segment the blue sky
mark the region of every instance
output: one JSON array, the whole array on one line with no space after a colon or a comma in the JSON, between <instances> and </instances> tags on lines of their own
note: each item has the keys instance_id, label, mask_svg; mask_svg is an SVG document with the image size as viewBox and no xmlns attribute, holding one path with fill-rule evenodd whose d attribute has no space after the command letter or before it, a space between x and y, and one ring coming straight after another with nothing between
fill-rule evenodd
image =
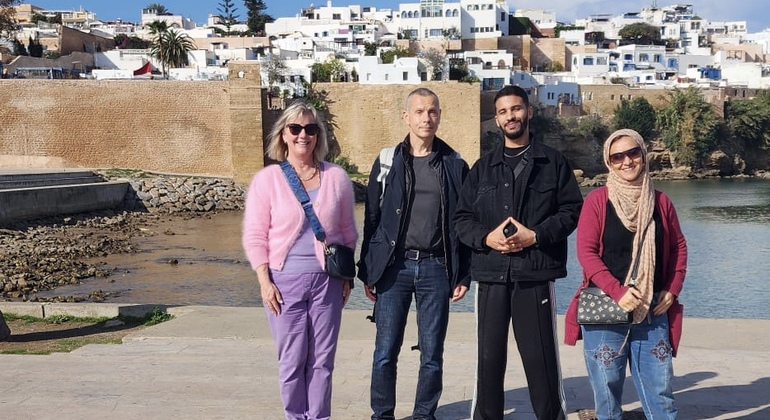
<instances>
[{"instance_id":1,"label":"blue sky","mask_svg":"<svg viewBox=\"0 0 770 420\"><path fill-rule=\"evenodd\" d=\"M167 0L163 1L109 0L37 0L30 3L47 9L70 10L83 8L95 12L100 20L113 20L120 18L126 21L139 22L141 9L151 3L161 3L172 12L188 17L200 24L205 24L209 14L218 14L218 6L221 0ZM667 0L657 0L657 6L664 6L674 4L692 4L697 14L709 20L747 20L749 32L756 32L770 27L770 14L767 10L767 0ZM653 0L508 0L512 10L519 8L541 8L556 12L558 20L567 22L599 13L610 13L614 14L640 10L640 5L652 5ZM267 13L275 17L284 17L296 15L302 7L307 7L314 1L317 6L326 4L325 0L264 0L267 7ZM338 0L333 2L334 6L357 4L382 8L398 8L398 0ZM246 11L242 0L234 0L241 19L245 19ZM402 2L419 2L419 0L410 0Z\"/></svg>"}]
</instances>

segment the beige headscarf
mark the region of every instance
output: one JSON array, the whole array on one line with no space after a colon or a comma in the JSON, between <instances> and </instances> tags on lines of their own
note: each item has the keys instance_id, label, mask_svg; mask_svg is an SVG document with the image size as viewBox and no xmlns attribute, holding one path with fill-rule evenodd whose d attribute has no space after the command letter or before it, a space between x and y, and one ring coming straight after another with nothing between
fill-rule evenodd
<instances>
[{"instance_id":1,"label":"beige headscarf","mask_svg":"<svg viewBox=\"0 0 770 420\"><path fill-rule=\"evenodd\" d=\"M653 214L655 206L655 193L649 173L649 164L646 147L640 134L630 129L621 129L611 134L604 143L603 152L604 162L609 170L607 183L609 198L624 226L635 234L633 242L632 259L629 272L624 280L624 285L628 285L637 258L638 248L642 247L639 256L639 264L635 287L640 291L643 297L643 302L633 313L633 323L639 323L648 315L652 299L655 268L655 224L653 220ZM609 161L610 147L613 142L622 137L628 137L634 140L641 148L643 152L643 168L636 180L626 181L617 174Z\"/></svg>"}]
</instances>

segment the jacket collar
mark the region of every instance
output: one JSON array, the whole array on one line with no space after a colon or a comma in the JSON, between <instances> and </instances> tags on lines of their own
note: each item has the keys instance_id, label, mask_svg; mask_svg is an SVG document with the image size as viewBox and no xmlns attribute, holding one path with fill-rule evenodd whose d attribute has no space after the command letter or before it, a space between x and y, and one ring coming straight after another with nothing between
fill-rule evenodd
<instances>
[{"instance_id":1,"label":"jacket collar","mask_svg":"<svg viewBox=\"0 0 770 420\"><path fill-rule=\"evenodd\" d=\"M490 166L492 166L500 164L504 164L504 141L500 141L497 146L493 149L491 158L490 162ZM531 149L529 152L532 159L535 159L545 157L545 155L539 142L535 140L534 136L530 132L530 139Z\"/></svg>"},{"instance_id":2,"label":"jacket collar","mask_svg":"<svg viewBox=\"0 0 770 420\"><path fill-rule=\"evenodd\" d=\"M435 136L432 145L432 151L437 152L432 162L439 159L456 152L447 143L437 136ZM406 156L410 147L409 138L409 134L407 134L402 142L400 143L402 156Z\"/></svg>"}]
</instances>

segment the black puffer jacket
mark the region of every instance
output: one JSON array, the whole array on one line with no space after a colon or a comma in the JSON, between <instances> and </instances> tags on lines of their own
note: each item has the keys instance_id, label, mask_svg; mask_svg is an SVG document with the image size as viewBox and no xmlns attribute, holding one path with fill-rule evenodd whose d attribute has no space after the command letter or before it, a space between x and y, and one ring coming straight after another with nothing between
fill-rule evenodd
<instances>
[{"instance_id":1,"label":"black puffer jacket","mask_svg":"<svg viewBox=\"0 0 770 420\"><path fill-rule=\"evenodd\" d=\"M405 157L409 150L408 135L404 141L396 146L392 164L386 180L385 194L380 207L381 185L377 180L380 172L379 156L375 161L370 172L367 194L362 245L358 268L358 277L367 285L375 285L380 279L388 266L394 263L394 251L405 233L404 225L405 217L410 209L408 208L413 186L412 173L405 168ZM451 221L457 205L463 181L468 172L468 166L451 147L436 136L432 149L437 152L436 157L430 161L431 167L437 170L442 190L442 206L441 211L444 249L446 260L447 274L453 288L458 283L467 285L471 282L468 276L470 261L470 250L460 242L455 228Z\"/></svg>"},{"instance_id":2,"label":"black puffer jacket","mask_svg":"<svg viewBox=\"0 0 770 420\"><path fill-rule=\"evenodd\" d=\"M506 282L509 276L513 281L534 281L551 280L566 276L567 238L576 227L583 198L569 163L560 152L533 140L527 155L528 163L515 182L515 195L513 172L503 159L503 144L479 159L472 168L464 184L454 220L462 242L473 249L471 275L474 281L491 282ZM510 215L536 233L537 244L517 253L503 254L488 247L484 242L488 233L499 226Z\"/></svg>"}]
</instances>

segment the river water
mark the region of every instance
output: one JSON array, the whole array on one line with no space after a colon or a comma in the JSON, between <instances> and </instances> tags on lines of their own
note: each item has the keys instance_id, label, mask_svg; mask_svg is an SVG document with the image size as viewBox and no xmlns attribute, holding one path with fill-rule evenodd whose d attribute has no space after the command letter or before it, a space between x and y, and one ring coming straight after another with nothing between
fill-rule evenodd
<instances>
[{"instance_id":1,"label":"river water","mask_svg":"<svg viewBox=\"0 0 770 420\"><path fill-rule=\"evenodd\" d=\"M749 179L656 181L656 188L665 191L672 199L679 214L681 225L688 242L689 256L688 273L680 300L685 306L685 316L709 318L747 318L770 319L770 181ZM83 295L98 289L111 294L107 302L180 305L261 306L256 279L243 255L240 243L241 212L230 212L203 218L166 222L157 228L160 232L171 230L175 235L158 234L137 244L142 252L130 255L114 255L97 260L117 270L107 278L85 280L82 284L39 293L40 296L67 295ZM556 286L558 313L564 313L569 300L580 283L580 268L574 255L574 233L571 238L567 278L558 280ZM365 297L359 284L354 290L347 308L371 310L372 304ZM466 298L452 306L452 310L462 312L473 311L473 288ZM357 206L357 218L362 219L363 207Z\"/></svg>"}]
</instances>

